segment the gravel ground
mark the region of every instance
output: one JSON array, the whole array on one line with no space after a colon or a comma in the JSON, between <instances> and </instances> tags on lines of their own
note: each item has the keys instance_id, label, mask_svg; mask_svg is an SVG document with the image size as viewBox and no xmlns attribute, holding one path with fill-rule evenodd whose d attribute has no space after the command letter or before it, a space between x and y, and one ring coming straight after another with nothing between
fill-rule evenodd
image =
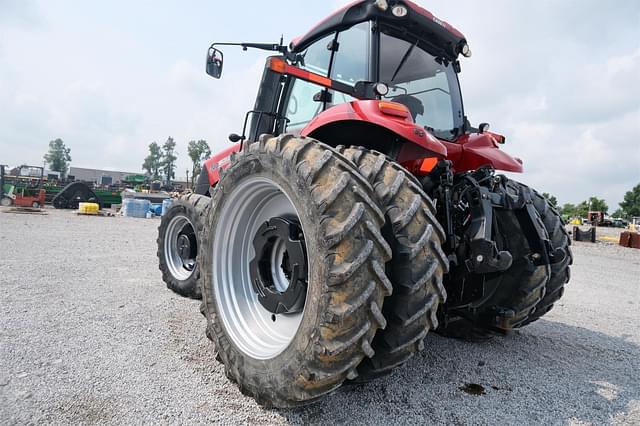
<instances>
[{"instance_id":1,"label":"gravel ground","mask_svg":"<svg viewBox=\"0 0 640 426\"><path fill-rule=\"evenodd\" d=\"M204 321L198 311L198 302L177 297L163 287L155 256L156 220L75 216L72 212L50 211L47 216L0 214L0 424L49 423L109 423L113 424L146 423L377 424L640 424L640 251L603 243L574 245L575 262L571 282L561 303L543 319L512 335L483 343L466 343L430 334L424 351L390 376L364 386L343 389L313 405L297 410L268 410L243 395L225 377L204 334ZM482 385L486 393L475 396L460 389L469 383Z\"/></svg>"}]
</instances>

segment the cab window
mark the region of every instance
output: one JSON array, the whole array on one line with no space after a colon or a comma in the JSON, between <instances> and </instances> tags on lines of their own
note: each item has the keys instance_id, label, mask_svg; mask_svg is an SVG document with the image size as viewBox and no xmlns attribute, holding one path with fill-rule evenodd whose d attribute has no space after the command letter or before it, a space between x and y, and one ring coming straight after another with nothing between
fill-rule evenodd
<instances>
[{"instance_id":1,"label":"cab window","mask_svg":"<svg viewBox=\"0 0 640 426\"><path fill-rule=\"evenodd\" d=\"M328 77L346 84L352 85L361 80L367 80L369 73L369 53L370 25L367 21L337 34L334 33L321 39L310 46L302 53L303 62L297 64L298 67ZM313 97L326 89L321 86L292 77L289 87L285 110L286 117L290 120L287 126L287 131L294 131L302 128L317 115L325 109L338 104L355 100L351 96L338 92L330 91L331 102L314 101ZM336 45L337 41L338 50L333 54L333 63L331 63L332 52L331 47Z\"/></svg>"},{"instance_id":2,"label":"cab window","mask_svg":"<svg viewBox=\"0 0 640 426\"><path fill-rule=\"evenodd\" d=\"M331 72L331 78L340 82L354 86L357 81L367 81L369 73L369 54L370 26L369 22L363 22L345 31L338 34L338 50L335 55L333 66Z\"/></svg>"},{"instance_id":3,"label":"cab window","mask_svg":"<svg viewBox=\"0 0 640 426\"><path fill-rule=\"evenodd\" d=\"M386 83L389 87L389 92L384 98L401 103L408 107L415 122L429 130L437 137L449 140L455 136L463 118L462 105L457 77L452 65L444 60L435 57L422 47L418 40L409 38L399 38L400 34L396 34L383 28L380 34L380 81Z\"/></svg>"},{"instance_id":4,"label":"cab window","mask_svg":"<svg viewBox=\"0 0 640 426\"><path fill-rule=\"evenodd\" d=\"M313 96L323 88L312 83L297 79L293 79L290 91L286 108L286 116L289 120L288 124L288 128L300 128L305 126L314 117L321 112L322 107L322 103L313 101Z\"/></svg>"},{"instance_id":5,"label":"cab window","mask_svg":"<svg viewBox=\"0 0 640 426\"><path fill-rule=\"evenodd\" d=\"M288 129L299 129L303 127L314 117L320 112L323 106L322 103L313 101L313 96L323 88L315 84L294 78L292 78L290 85L289 93L286 105L286 116L289 120ZM331 58L331 50L328 48L334 39L336 34L332 34L321 39L310 46L306 51L301 54L302 60L297 66L308 71L325 76L328 75L329 66Z\"/></svg>"}]
</instances>

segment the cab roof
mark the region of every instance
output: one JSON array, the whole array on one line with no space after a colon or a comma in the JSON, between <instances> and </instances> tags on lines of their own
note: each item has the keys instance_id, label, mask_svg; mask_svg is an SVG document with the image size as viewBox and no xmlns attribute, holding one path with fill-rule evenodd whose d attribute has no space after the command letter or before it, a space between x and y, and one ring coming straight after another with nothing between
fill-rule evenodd
<instances>
[{"instance_id":1,"label":"cab roof","mask_svg":"<svg viewBox=\"0 0 640 426\"><path fill-rule=\"evenodd\" d=\"M391 0L387 2L373 0L357 0L340 9L321 21L305 34L292 40L289 46L292 52L300 52L306 49L309 45L332 32L344 30L364 21L376 20L404 28L422 39L429 40L431 44L438 47L443 56L453 60L457 57L466 41L464 35L450 24L435 17L432 13L411 1L403 0ZM398 17L393 14L392 9L396 6L404 6L407 10L406 16ZM386 2L388 6L385 11L378 4Z\"/></svg>"}]
</instances>

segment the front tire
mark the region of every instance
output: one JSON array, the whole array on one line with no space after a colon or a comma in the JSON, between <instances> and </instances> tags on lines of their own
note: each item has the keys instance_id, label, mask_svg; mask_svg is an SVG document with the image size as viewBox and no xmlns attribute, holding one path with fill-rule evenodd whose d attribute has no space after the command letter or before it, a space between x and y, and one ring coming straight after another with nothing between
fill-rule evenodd
<instances>
[{"instance_id":1,"label":"front tire","mask_svg":"<svg viewBox=\"0 0 640 426\"><path fill-rule=\"evenodd\" d=\"M238 384L241 391L267 406L290 407L311 401L338 388L345 380L357 377L357 367L364 358L375 356L371 344L377 330L387 325L382 312L384 299L392 290L384 271L384 263L391 258L390 248L379 231L385 219L373 200L373 190L354 168L331 148L314 140L283 135L276 138L262 138L231 157L231 163L214 191L205 229L199 263L202 273L204 310L207 318L207 336L213 340L228 377ZM257 259L256 240L273 226L272 218L295 222L301 231L293 240L304 241L307 263L301 276L289 272L289 286L280 289L275 279L270 294L285 294L294 281L291 276L306 277L306 292L302 305L288 313L272 312L263 305L254 285L250 265ZM269 254L261 264L269 277L281 276L276 265ZM279 246L276 238L269 247L277 255Z\"/></svg>"},{"instance_id":2,"label":"front tire","mask_svg":"<svg viewBox=\"0 0 640 426\"><path fill-rule=\"evenodd\" d=\"M210 201L209 197L192 193L182 196L174 201L162 217L158 230L157 245L157 254L159 261L159 268L162 273L163 280L169 289L182 296L195 299L201 299L200 272L197 262L200 236L202 235L203 225Z\"/></svg>"}]
</instances>

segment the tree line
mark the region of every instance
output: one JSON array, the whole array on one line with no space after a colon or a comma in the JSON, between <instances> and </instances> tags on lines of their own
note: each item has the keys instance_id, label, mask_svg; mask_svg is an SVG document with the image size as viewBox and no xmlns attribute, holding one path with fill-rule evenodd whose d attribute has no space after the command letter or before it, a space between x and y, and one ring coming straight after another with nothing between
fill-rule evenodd
<instances>
[{"instance_id":1,"label":"tree line","mask_svg":"<svg viewBox=\"0 0 640 426\"><path fill-rule=\"evenodd\" d=\"M175 172L177 156L175 149L176 143L172 137L168 137L165 143L161 146L155 141L148 145L149 153L142 164L142 168L151 179L158 179L163 178L165 182L169 182L175 178ZM202 166L202 162L211 156L211 150L206 140L191 140L188 144L187 152L192 164L191 177L192 186L200 172Z\"/></svg>"},{"instance_id":2,"label":"tree line","mask_svg":"<svg viewBox=\"0 0 640 426\"><path fill-rule=\"evenodd\" d=\"M543 195L553 207L557 209L562 216L566 218L586 218L589 211L596 211L608 214L609 208L605 200L594 196L578 204L566 203L560 206L556 197L544 192ZM625 193L623 201L619 203L619 207L610 216L614 218L621 218L629 220L633 217L640 217L640 183Z\"/></svg>"},{"instance_id":3,"label":"tree line","mask_svg":"<svg viewBox=\"0 0 640 426\"><path fill-rule=\"evenodd\" d=\"M142 164L142 168L150 179L156 180L161 178L168 182L175 179L175 174L177 155L175 150L176 144L175 140L170 136L161 147L155 140L148 147L149 153ZM53 171L59 172L62 178L66 177L71 160L71 149L67 147L62 139L58 138L49 142L48 150L43 157L45 164ZM206 140L201 139L189 141L187 152L192 164L191 177L193 184L200 173L202 162L211 156L211 150Z\"/></svg>"}]
</instances>

